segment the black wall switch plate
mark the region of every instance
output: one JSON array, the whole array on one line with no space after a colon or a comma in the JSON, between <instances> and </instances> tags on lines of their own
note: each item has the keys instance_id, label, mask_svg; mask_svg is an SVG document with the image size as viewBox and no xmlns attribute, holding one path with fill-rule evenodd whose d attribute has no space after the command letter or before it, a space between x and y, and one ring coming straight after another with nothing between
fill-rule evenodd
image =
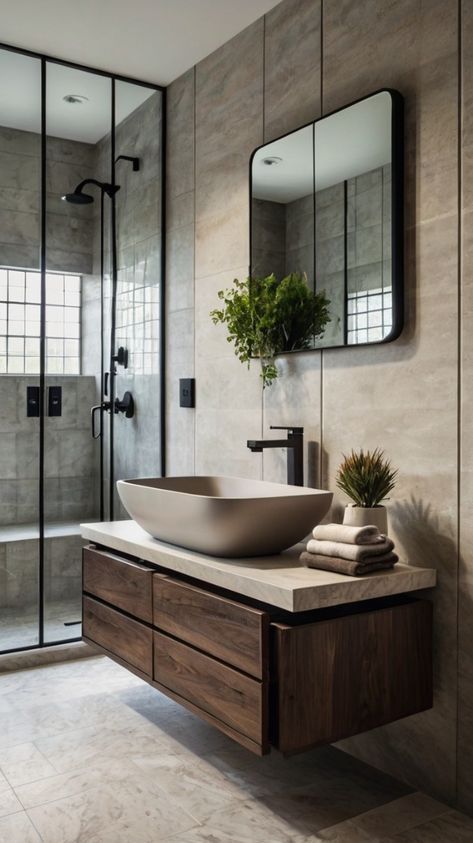
<instances>
[{"instance_id":1,"label":"black wall switch plate","mask_svg":"<svg viewBox=\"0 0 473 843\"><path fill-rule=\"evenodd\" d=\"M195 378L184 378L179 380L180 407L195 408Z\"/></svg>"},{"instance_id":2,"label":"black wall switch plate","mask_svg":"<svg viewBox=\"0 0 473 843\"><path fill-rule=\"evenodd\" d=\"M27 417L39 417L40 413L40 390L38 386L27 386Z\"/></svg>"},{"instance_id":3,"label":"black wall switch plate","mask_svg":"<svg viewBox=\"0 0 473 843\"><path fill-rule=\"evenodd\" d=\"M62 415L62 386L50 386L48 392L48 416L53 417L57 417Z\"/></svg>"}]
</instances>

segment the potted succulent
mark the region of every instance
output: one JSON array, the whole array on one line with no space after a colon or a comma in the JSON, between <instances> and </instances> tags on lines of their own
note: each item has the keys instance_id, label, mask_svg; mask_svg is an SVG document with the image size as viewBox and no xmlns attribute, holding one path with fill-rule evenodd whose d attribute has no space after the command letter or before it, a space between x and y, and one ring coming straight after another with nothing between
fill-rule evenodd
<instances>
[{"instance_id":1,"label":"potted succulent","mask_svg":"<svg viewBox=\"0 0 473 843\"><path fill-rule=\"evenodd\" d=\"M336 477L336 484L354 502L345 508L343 523L355 526L376 525L382 533L387 533L387 512L382 503L394 488L398 471L392 469L390 461L385 458L384 452L377 447L373 452L360 450L359 452L352 451L349 456L344 456Z\"/></svg>"},{"instance_id":2,"label":"potted succulent","mask_svg":"<svg viewBox=\"0 0 473 843\"><path fill-rule=\"evenodd\" d=\"M329 309L330 302L323 291L315 293L310 288L305 274L292 273L279 281L274 274L261 278L248 278L244 281L234 280L233 288L219 291L218 295L223 307L212 310L210 315L214 324L226 324L228 333L227 341L234 344L235 352L240 361L249 365L252 358L260 358L263 388L272 384L279 374L275 361L275 354L311 348L315 338L322 336L326 325L330 320Z\"/></svg>"}]
</instances>

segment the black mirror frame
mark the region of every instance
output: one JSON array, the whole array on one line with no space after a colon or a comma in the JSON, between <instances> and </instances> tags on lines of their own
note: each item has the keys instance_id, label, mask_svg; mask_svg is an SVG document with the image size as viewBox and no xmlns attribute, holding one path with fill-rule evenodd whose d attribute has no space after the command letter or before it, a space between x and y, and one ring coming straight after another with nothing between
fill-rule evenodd
<instances>
[{"instance_id":1,"label":"black mirror frame","mask_svg":"<svg viewBox=\"0 0 473 843\"><path fill-rule=\"evenodd\" d=\"M249 276L252 276L252 259L253 189L252 166L255 155L264 147L304 129L357 104L382 93L389 93L391 100L392 193L391 202L392 302L392 327L390 333L381 340L363 343L321 346L311 349L303 349L280 353L285 354L305 353L338 348L348 349L364 348L388 343L398 339L404 327L404 97L397 89L382 88L366 96L361 97L346 105L263 144L254 149L250 157L249 165Z\"/></svg>"}]
</instances>

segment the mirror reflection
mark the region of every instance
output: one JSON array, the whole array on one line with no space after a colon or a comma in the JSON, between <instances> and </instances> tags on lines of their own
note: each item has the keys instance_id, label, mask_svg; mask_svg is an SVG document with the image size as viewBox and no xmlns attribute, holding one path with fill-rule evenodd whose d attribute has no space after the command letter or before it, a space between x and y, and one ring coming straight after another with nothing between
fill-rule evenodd
<instances>
[{"instance_id":1,"label":"mirror reflection","mask_svg":"<svg viewBox=\"0 0 473 843\"><path fill-rule=\"evenodd\" d=\"M402 223L399 210L393 217L393 207L401 208L400 148L401 138L400 96L396 92L382 91L259 148L254 154L251 167L251 274L254 279L274 274L279 281L294 272L303 274L312 293L324 292L330 303L330 317L322 336L312 339L311 348L374 343L396 338L401 328L401 293ZM308 348L302 341L298 348Z\"/></svg>"}]
</instances>

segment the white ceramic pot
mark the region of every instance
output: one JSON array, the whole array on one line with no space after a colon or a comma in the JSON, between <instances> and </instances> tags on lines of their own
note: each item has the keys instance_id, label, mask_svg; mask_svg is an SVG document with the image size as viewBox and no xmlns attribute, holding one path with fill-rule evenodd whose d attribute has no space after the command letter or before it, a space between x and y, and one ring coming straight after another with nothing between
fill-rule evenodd
<instances>
[{"instance_id":1,"label":"white ceramic pot","mask_svg":"<svg viewBox=\"0 0 473 843\"><path fill-rule=\"evenodd\" d=\"M373 508L361 507L352 504L346 506L344 514L343 523L346 525L360 527L370 525L377 526L381 533L387 534L388 528L387 512L386 507L381 505Z\"/></svg>"}]
</instances>

